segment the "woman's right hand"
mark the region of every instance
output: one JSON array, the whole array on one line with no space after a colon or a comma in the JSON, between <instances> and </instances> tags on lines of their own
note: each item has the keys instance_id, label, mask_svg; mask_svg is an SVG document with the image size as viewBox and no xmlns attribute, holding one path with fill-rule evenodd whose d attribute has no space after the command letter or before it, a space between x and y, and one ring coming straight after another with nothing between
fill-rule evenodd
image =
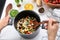
<instances>
[{"instance_id":1,"label":"woman's right hand","mask_svg":"<svg viewBox=\"0 0 60 40\"><path fill-rule=\"evenodd\" d=\"M55 20L51 18L50 17L48 24L48 40L55 40L57 34L58 28L58 23L56 23L52 25L52 22L55 21L57 20Z\"/></svg>"}]
</instances>

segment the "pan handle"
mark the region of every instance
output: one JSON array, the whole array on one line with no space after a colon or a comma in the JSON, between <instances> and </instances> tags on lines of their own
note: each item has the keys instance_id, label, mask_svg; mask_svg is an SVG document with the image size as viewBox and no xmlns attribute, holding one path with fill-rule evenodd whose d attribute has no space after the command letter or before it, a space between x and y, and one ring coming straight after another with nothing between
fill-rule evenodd
<instances>
[{"instance_id":1,"label":"pan handle","mask_svg":"<svg viewBox=\"0 0 60 40\"><path fill-rule=\"evenodd\" d=\"M14 18L10 18L8 24L8 25L12 25L14 22Z\"/></svg>"},{"instance_id":2,"label":"pan handle","mask_svg":"<svg viewBox=\"0 0 60 40\"><path fill-rule=\"evenodd\" d=\"M45 27L43 23L42 25L42 29L45 29Z\"/></svg>"},{"instance_id":3,"label":"pan handle","mask_svg":"<svg viewBox=\"0 0 60 40\"><path fill-rule=\"evenodd\" d=\"M42 29L45 29L45 26L48 24L44 24L49 22L47 21L42 21Z\"/></svg>"},{"instance_id":4,"label":"pan handle","mask_svg":"<svg viewBox=\"0 0 60 40\"><path fill-rule=\"evenodd\" d=\"M45 21L42 21L41 28L44 29L45 29Z\"/></svg>"},{"instance_id":5,"label":"pan handle","mask_svg":"<svg viewBox=\"0 0 60 40\"><path fill-rule=\"evenodd\" d=\"M41 23L43 24L42 25L42 29L46 29L45 28L46 25L44 24L47 23L49 22L47 21L42 21L44 22L45 22L45 23ZM53 21L52 25L55 23L60 23L60 22L56 21L55 22Z\"/></svg>"}]
</instances>

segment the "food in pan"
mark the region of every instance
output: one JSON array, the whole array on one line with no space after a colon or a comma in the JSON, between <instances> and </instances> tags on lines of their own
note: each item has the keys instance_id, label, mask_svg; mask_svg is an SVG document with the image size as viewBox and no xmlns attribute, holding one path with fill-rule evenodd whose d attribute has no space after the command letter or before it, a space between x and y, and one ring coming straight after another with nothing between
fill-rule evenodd
<instances>
[{"instance_id":1,"label":"food in pan","mask_svg":"<svg viewBox=\"0 0 60 40\"><path fill-rule=\"evenodd\" d=\"M22 34L31 34L36 31L38 24L38 20L37 22L36 18L27 16L28 17L20 19L17 23L17 30Z\"/></svg>"}]
</instances>

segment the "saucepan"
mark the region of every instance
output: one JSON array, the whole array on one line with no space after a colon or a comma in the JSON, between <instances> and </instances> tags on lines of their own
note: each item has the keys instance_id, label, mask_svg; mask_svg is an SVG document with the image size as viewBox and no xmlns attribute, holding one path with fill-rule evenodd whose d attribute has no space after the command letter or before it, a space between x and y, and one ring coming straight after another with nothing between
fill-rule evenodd
<instances>
[{"instance_id":1,"label":"saucepan","mask_svg":"<svg viewBox=\"0 0 60 40\"><path fill-rule=\"evenodd\" d=\"M39 16L36 12L29 10L26 10L22 11L18 14L17 15L14 20L14 26L16 30L17 26L17 22L22 18L25 18L27 16L33 17L37 19L38 23L39 22L41 21ZM35 37L35 35L36 37L40 30L39 29L39 27L41 25L38 25L38 27L34 33L30 34L22 34L18 31L21 36L26 39L31 39Z\"/></svg>"},{"instance_id":2,"label":"saucepan","mask_svg":"<svg viewBox=\"0 0 60 40\"><path fill-rule=\"evenodd\" d=\"M22 12L18 13L14 20L14 26L15 28L22 37L26 39L31 39L37 36L40 30L39 28L41 27L41 23L42 24L42 28L45 29L44 24L44 23L48 23L48 21L45 21L41 22L40 16L35 12L30 10L23 10L25 11L20 11ZM31 34L24 34L20 33L17 29L17 24L20 19L25 18L26 18L26 16L32 17L36 18L37 22L39 22L35 31ZM57 22L52 22L55 23Z\"/></svg>"}]
</instances>

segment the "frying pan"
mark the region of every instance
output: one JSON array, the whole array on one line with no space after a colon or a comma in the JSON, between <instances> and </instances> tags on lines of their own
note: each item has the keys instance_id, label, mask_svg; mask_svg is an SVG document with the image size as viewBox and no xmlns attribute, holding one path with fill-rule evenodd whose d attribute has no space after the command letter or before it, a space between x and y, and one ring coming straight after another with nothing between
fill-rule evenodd
<instances>
[{"instance_id":1,"label":"frying pan","mask_svg":"<svg viewBox=\"0 0 60 40\"><path fill-rule=\"evenodd\" d=\"M14 23L14 27L17 28L17 23L21 18L25 18L27 16L36 18L38 22L40 22L40 18L38 14L36 12L29 10L25 10L23 11L18 14L17 15L15 18ZM35 37L36 37L39 32L39 26L41 25L38 25L38 27L34 33L30 34L22 34L18 31L21 36L26 39L31 39Z\"/></svg>"}]
</instances>

